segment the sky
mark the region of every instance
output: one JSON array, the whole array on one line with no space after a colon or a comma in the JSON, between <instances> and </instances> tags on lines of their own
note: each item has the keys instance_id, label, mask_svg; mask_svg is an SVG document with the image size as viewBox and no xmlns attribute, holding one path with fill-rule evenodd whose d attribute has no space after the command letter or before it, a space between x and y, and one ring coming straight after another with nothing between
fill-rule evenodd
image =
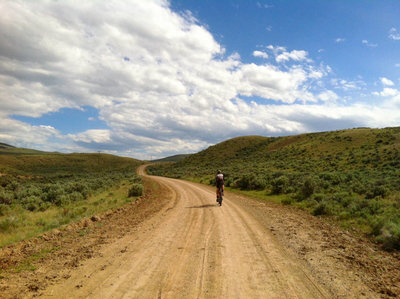
<instances>
[{"instance_id":1,"label":"sky","mask_svg":"<svg viewBox=\"0 0 400 299\"><path fill-rule=\"evenodd\" d=\"M344 0L328 1L310 0L286 1L145 0L84 1L40 0L36 1L0 0L0 141L11 145L48 151L71 152L101 152L143 159L153 159L177 154L197 152L209 146L233 137L248 135L279 136L362 127L380 128L400 125L400 1Z\"/></svg>"}]
</instances>

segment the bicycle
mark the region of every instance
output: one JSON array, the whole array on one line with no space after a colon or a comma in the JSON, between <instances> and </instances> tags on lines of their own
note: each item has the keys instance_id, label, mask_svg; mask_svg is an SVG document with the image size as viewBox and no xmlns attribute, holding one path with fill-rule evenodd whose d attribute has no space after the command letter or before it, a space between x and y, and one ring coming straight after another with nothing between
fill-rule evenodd
<instances>
[{"instance_id":1,"label":"bicycle","mask_svg":"<svg viewBox=\"0 0 400 299\"><path fill-rule=\"evenodd\" d=\"M217 199L216 201L218 202L219 206L222 206L223 197L224 193L223 195L224 191L223 193L223 188L222 186L218 188L217 191Z\"/></svg>"}]
</instances>

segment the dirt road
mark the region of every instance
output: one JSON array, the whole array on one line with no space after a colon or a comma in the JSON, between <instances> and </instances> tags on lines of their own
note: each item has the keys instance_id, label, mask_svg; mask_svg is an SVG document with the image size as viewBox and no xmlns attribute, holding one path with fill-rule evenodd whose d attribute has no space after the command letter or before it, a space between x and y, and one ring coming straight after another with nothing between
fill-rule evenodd
<instances>
[{"instance_id":1,"label":"dirt road","mask_svg":"<svg viewBox=\"0 0 400 299\"><path fill-rule=\"evenodd\" d=\"M0 298L22 298L26 297L57 298L386 298L399 297L399 257L382 251L367 240L361 239L306 213L290 207L259 201L227 192L222 207L217 206L213 187L160 177L147 177L146 184L154 183L152 195L130 205L107 213L94 222L85 220L25 242L11 246L0 252L0 264L10 264L10 259L20 256L19 263L34 262L31 257L47 248L58 248L53 253L36 260L34 272L6 270L0 280ZM144 174L144 167L139 170Z\"/></svg>"},{"instance_id":2,"label":"dirt road","mask_svg":"<svg viewBox=\"0 0 400 299\"><path fill-rule=\"evenodd\" d=\"M67 280L61 284L52 286L41 295L46 298L226 298L329 298L333 296L314 277L305 264L290 256L269 230L262 225L226 196L222 208L216 204L214 192L209 188L188 182L158 177L152 178L171 191L172 201L157 215L146 221L135 231L105 248L100 257L88 260Z\"/></svg>"}]
</instances>

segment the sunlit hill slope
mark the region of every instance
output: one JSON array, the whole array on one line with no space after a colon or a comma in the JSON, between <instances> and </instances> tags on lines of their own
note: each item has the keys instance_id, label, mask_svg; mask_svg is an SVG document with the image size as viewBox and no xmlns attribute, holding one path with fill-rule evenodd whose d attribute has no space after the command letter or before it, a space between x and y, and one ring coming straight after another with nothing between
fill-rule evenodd
<instances>
[{"instance_id":1,"label":"sunlit hill slope","mask_svg":"<svg viewBox=\"0 0 400 299\"><path fill-rule=\"evenodd\" d=\"M73 173L80 174L90 172L103 172L120 170L134 168L142 162L138 160L106 154L96 153L80 153L66 154L50 152L46 152L22 148L18 148L2 143L0 146L0 173L13 174L52 174Z\"/></svg>"}]
</instances>

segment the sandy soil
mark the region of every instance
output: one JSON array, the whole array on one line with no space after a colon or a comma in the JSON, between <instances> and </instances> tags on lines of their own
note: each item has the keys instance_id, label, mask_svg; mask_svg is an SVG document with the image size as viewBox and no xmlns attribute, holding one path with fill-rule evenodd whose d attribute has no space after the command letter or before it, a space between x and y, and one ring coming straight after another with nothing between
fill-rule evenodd
<instances>
[{"instance_id":1,"label":"sandy soil","mask_svg":"<svg viewBox=\"0 0 400 299\"><path fill-rule=\"evenodd\" d=\"M105 225L92 225L92 234L72 238L78 231L74 228L58 232L52 237L61 249L40 260L41 266L32 273L9 273L0 282L0 292L6 297L81 298L375 298L400 297L400 264L398 255L384 252L366 240L354 237L350 234L305 213L289 207L262 202L226 192L222 208L217 205L213 188L188 182L158 177L148 177L158 186L157 191L132 207L123 209L106 217L102 216L94 222ZM0 266L6 263L4 250L0 255ZM83 248L90 249L88 256L79 255ZM35 248L44 242L37 241L30 245ZM18 252L17 246L5 249Z\"/></svg>"}]
</instances>

